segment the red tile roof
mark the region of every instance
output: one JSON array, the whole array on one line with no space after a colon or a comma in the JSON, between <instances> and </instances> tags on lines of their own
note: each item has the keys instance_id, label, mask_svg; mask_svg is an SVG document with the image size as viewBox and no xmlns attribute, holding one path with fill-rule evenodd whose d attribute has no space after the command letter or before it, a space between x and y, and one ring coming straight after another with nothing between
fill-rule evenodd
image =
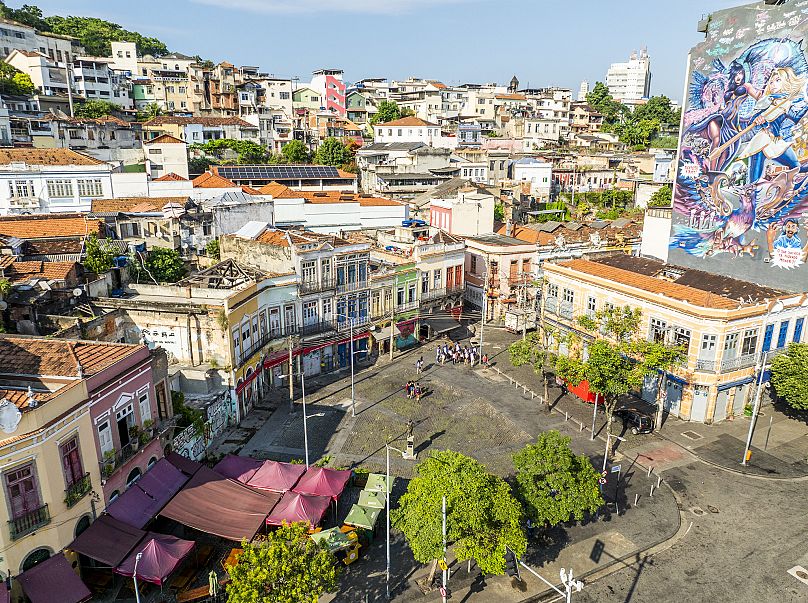
<instances>
[{"instance_id":1,"label":"red tile roof","mask_svg":"<svg viewBox=\"0 0 808 603\"><path fill-rule=\"evenodd\" d=\"M163 134L149 141L144 142L143 145L160 144L186 144L185 142L171 135L167 134Z\"/></svg>"},{"instance_id":2,"label":"red tile roof","mask_svg":"<svg viewBox=\"0 0 808 603\"><path fill-rule=\"evenodd\" d=\"M75 262L16 261L3 270L3 276L13 283L15 282L28 281L34 278L42 278L47 280L66 281L79 265Z\"/></svg>"},{"instance_id":3,"label":"red tile roof","mask_svg":"<svg viewBox=\"0 0 808 603\"><path fill-rule=\"evenodd\" d=\"M13 163L25 163L31 165L42 165L46 166L63 165L78 165L89 166L104 165L104 162L69 149L44 149L22 148L13 148L11 149L0 149L0 165L7 165Z\"/></svg>"},{"instance_id":4,"label":"red tile roof","mask_svg":"<svg viewBox=\"0 0 808 603\"><path fill-rule=\"evenodd\" d=\"M48 214L37 216L4 217L0 218L0 236L13 237L22 239L82 237L94 233L100 236L103 234L103 221L96 219L91 219L80 215L56 216Z\"/></svg>"},{"instance_id":5,"label":"red tile roof","mask_svg":"<svg viewBox=\"0 0 808 603\"><path fill-rule=\"evenodd\" d=\"M436 127L438 125L413 116L409 116L400 119L382 123L375 124L376 126L385 127L395 126L408 127L422 127L426 126L431 127Z\"/></svg>"},{"instance_id":6,"label":"red tile roof","mask_svg":"<svg viewBox=\"0 0 808 603\"><path fill-rule=\"evenodd\" d=\"M165 205L171 203L185 206L189 199L187 196L174 196L170 197L138 197L107 199L97 199L92 201L91 206L91 212L99 213L116 212L151 212L161 211Z\"/></svg>"},{"instance_id":7,"label":"red tile roof","mask_svg":"<svg viewBox=\"0 0 808 603\"><path fill-rule=\"evenodd\" d=\"M234 182L210 172L206 172L192 180L194 188L240 188Z\"/></svg>"},{"instance_id":8,"label":"red tile roof","mask_svg":"<svg viewBox=\"0 0 808 603\"><path fill-rule=\"evenodd\" d=\"M175 173L171 172L160 177L153 180L154 182L173 181L187 181L189 180Z\"/></svg>"},{"instance_id":9,"label":"red tile roof","mask_svg":"<svg viewBox=\"0 0 808 603\"><path fill-rule=\"evenodd\" d=\"M269 195L275 198L298 198L302 197L302 194L294 191L287 186L274 181L261 187L259 190L261 194Z\"/></svg>"},{"instance_id":10,"label":"red tile roof","mask_svg":"<svg viewBox=\"0 0 808 603\"><path fill-rule=\"evenodd\" d=\"M167 125L188 125L193 124L211 127L230 125L234 125L254 129L258 127L238 117L193 117L171 116L157 116L143 123L144 127Z\"/></svg>"}]
</instances>

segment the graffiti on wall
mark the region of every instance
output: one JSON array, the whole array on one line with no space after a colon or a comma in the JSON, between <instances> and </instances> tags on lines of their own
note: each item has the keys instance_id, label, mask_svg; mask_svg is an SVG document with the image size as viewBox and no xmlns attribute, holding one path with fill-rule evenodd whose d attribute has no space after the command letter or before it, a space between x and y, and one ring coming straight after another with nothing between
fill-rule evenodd
<instances>
[{"instance_id":1,"label":"graffiti on wall","mask_svg":"<svg viewBox=\"0 0 808 603\"><path fill-rule=\"evenodd\" d=\"M808 67L803 40L808 32L808 0L773 7L761 5L752 11L747 7L716 13L710 21L708 39L692 50L680 146L671 238L671 261L716 271L784 288L795 287L793 271L804 272L808 253Z\"/></svg>"}]
</instances>

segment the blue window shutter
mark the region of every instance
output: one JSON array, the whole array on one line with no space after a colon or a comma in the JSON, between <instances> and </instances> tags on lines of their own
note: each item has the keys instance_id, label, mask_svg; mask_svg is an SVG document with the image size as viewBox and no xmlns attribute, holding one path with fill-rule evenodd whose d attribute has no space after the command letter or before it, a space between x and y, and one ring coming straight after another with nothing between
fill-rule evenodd
<instances>
[{"instance_id":1,"label":"blue window shutter","mask_svg":"<svg viewBox=\"0 0 808 603\"><path fill-rule=\"evenodd\" d=\"M762 351L765 352L769 351L771 348L774 327L773 323L766 326L763 340L763 344Z\"/></svg>"},{"instance_id":2,"label":"blue window shutter","mask_svg":"<svg viewBox=\"0 0 808 603\"><path fill-rule=\"evenodd\" d=\"M778 336L777 348L781 348L785 346L789 324L789 321L781 321Z\"/></svg>"},{"instance_id":3,"label":"blue window shutter","mask_svg":"<svg viewBox=\"0 0 808 603\"><path fill-rule=\"evenodd\" d=\"M796 320L794 330L793 341L799 343L801 339L804 321L804 318L800 318Z\"/></svg>"}]
</instances>

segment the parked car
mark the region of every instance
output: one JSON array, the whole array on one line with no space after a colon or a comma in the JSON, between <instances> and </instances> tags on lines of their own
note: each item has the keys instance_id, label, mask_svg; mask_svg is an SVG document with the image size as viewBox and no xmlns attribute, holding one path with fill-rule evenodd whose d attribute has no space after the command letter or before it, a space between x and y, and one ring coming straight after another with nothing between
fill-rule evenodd
<instances>
[{"instance_id":1,"label":"parked car","mask_svg":"<svg viewBox=\"0 0 808 603\"><path fill-rule=\"evenodd\" d=\"M614 411L614 415L623 419L624 424L634 435L641 434L652 433L655 427L655 419L651 414L635 408L620 408Z\"/></svg>"},{"instance_id":2,"label":"parked car","mask_svg":"<svg viewBox=\"0 0 808 603\"><path fill-rule=\"evenodd\" d=\"M421 219L414 218L410 218L402 221L402 227L420 227L427 226L427 222Z\"/></svg>"}]
</instances>

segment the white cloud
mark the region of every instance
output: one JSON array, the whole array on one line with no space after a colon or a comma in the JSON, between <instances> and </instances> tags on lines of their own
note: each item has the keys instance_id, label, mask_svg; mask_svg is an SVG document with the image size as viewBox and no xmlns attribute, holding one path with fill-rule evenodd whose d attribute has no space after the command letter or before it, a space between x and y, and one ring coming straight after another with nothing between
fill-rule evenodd
<instances>
[{"instance_id":1,"label":"white cloud","mask_svg":"<svg viewBox=\"0 0 808 603\"><path fill-rule=\"evenodd\" d=\"M190 0L195 3L260 13L341 13L394 14L408 13L432 6L468 3L481 0Z\"/></svg>"}]
</instances>

